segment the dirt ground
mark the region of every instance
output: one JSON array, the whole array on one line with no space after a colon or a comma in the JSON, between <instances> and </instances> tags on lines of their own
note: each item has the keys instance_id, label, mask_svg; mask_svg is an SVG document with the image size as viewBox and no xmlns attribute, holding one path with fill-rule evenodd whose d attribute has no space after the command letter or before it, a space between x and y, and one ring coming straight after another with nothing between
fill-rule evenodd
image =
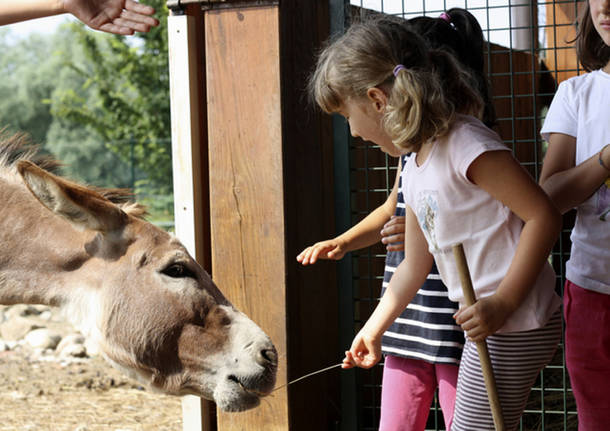
<instances>
[{"instance_id":1,"label":"dirt ground","mask_svg":"<svg viewBox=\"0 0 610 431\"><path fill-rule=\"evenodd\" d=\"M36 358L23 348L0 352L0 431L14 431L178 431L182 430L181 401L179 397L169 397L148 391L110 366L99 357L72 360L66 363L51 357Z\"/></svg>"}]
</instances>

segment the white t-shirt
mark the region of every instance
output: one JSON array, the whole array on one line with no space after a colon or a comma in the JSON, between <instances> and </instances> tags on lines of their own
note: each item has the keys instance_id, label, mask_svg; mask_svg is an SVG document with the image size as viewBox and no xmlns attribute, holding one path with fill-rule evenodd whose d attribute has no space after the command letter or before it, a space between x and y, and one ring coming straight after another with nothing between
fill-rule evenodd
<instances>
[{"instance_id":1,"label":"white t-shirt","mask_svg":"<svg viewBox=\"0 0 610 431\"><path fill-rule=\"evenodd\" d=\"M501 141L497 134L473 117L460 115L448 135L435 141L428 157L421 166L416 166L415 157L410 157L403 172L402 183L405 202L415 213L435 260L443 281L447 286L450 299L465 304L459 276L452 250L453 245L462 242L477 299L493 294L506 274L514 256L524 223L511 210L468 179L466 173L472 162L485 151L509 150ZM543 327L561 302L554 291L555 275L549 264L545 263L539 277L522 304L509 318L498 332L502 333L528 330Z\"/></svg>"},{"instance_id":2,"label":"white t-shirt","mask_svg":"<svg viewBox=\"0 0 610 431\"><path fill-rule=\"evenodd\" d=\"M610 143L610 75L599 70L564 81L560 84L546 117L541 133L547 141L550 133L562 133L576 138L576 153L575 164L578 165L599 152L605 145ZM566 275L569 280L583 288L610 295L610 190L606 184L602 184L600 188L589 198L578 206L575 226L571 235L572 245L571 256L566 265Z\"/></svg>"}]
</instances>

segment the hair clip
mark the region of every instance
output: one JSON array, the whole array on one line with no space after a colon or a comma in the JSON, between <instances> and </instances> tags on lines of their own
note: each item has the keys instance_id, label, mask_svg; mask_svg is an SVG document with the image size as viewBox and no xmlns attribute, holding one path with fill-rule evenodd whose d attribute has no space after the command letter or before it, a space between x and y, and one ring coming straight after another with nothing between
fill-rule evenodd
<instances>
[{"instance_id":1,"label":"hair clip","mask_svg":"<svg viewBox=\"0 0 610 431\"><path fill-rule=\"evenodd\" d=\"M439 15L439 19L445 20L446 22L451 23L451 18L449 14L445 12L443 12Z\"/></svg>"}]
</instances>

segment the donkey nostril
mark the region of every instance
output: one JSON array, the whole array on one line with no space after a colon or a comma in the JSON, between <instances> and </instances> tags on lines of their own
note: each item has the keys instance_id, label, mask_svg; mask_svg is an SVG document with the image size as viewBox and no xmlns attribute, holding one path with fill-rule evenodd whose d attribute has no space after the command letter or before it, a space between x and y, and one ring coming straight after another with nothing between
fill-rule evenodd
<instances>
[{"instance_id":1,"label":"donkey nostril","mask_svg":"<svg viewBox=\"0 0 610 431\"><path fill-rule=\"evenodd\" d=\"M259 352L258 360L259 364L264 365L266 364L264 363L270 363L274 365L277 363L277 354L274 349L264 349Z\"/></svg>"}]
</instances>

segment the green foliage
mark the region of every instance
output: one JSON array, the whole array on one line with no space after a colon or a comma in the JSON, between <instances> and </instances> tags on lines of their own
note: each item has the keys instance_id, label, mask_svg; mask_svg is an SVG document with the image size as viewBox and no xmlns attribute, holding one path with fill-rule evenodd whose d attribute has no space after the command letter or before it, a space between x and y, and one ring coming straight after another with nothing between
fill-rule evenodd
<instances>
[{"instance_id":1,"label":"green foliage","mask_svg":"<svg viewBox=\"0 0 610 431\"><path fill-rule=\"evenodd\" d=\"M73 37L81 51L80 55L72 57L67 63L68 67L64 73L71 76L69 82L78 82L77 86L60 86L54 91L52 99L52 114L66 122L75 123L86 126L107 143L108 148L126 162L135 162L141 171L146 174L148 188L158 193L171 193L171 160L169 90L166 19L161 19L161 24L147 33L124 37L89 31L80 24L72 24ZM147 1L159 11L165 11L164 1Z\"/></svg>"},{"instance_id":2,"label":"green foliage","mask_svg":"<svg viewBox=\"0 0 610 431\"><path fill-rule=\"evenodd\" d=\"M12 37L10 27L0 27L0 72L4 78L0 82L0 129L5 127L10 131L24 131L32 135L33 140L65 164L64 174L78 181L100 186L133 188L138 200L150 206L151 219L155 221L172 220L172 205L171 156L167 38L167 11L163 0L147 0L157 11L156 16L162 24L147 33L126 37L116 36L84 28L81 24L64 24L54 34L45 36L34 34L22 39Z\"/></svg>"},{"instance_id":3,"label":"green foliage","mask_svg":"<svg viewBox=\"0 0 610 431\"><path fill-rule=\"evenodd\" d=\"M28 131L35 142L44 142L47 130L53 120L49 105L43 102L49 97L56 83L56 78L59 65L56 58L48 55L52 50L52 40L38 35L10 44L10 33L4 29L0 34L0 73L2 77L0 81L0 117L2 126L13 132L20 131Z\"/></svg>"},{"instance_id":4,"label":"green foliage","mask_svg":"<svg viewBox=\"0 0 610 431\"><path fill-rule=\"evenodd\" d=\"M134 188L136 172L134 166L125 162L102 142L97 135L90 133L85 129L68 124L63 124L59 121L55 121L49 129L47 137L48 141L46 147L57 159L62 161L64 166L62 170L64 175L75 180L89 184L104 187Z\"/></svg>"}]
</instances>

